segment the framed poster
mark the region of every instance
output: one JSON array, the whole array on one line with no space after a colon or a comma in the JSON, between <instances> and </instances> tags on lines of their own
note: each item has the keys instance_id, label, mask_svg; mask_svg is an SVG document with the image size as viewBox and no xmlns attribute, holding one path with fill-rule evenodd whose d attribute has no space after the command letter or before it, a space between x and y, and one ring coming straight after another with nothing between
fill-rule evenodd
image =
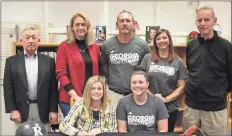
<instances>
[{"instance_id":1,"label":"framed poster","mask_svg":"<svg viewBox=\"0 0 232 136\"><path fill-rule=\"evenodd\" d=\"M96 41L97 43L101 43L105 41L106 39L106 26L96 26Z\"/></svg>"},{"instance_id":2,"label":"framed poster","mask_svg":"<svg viewBox=\"0 0 232 136\"><path fill-rule=\"evenodd\" d=\"M157 30L161 29L160 28L160 26L146 26L146 40L149 45L151 44L152 45L154 44L152 43Z\"/></svg>"}]
</instances>

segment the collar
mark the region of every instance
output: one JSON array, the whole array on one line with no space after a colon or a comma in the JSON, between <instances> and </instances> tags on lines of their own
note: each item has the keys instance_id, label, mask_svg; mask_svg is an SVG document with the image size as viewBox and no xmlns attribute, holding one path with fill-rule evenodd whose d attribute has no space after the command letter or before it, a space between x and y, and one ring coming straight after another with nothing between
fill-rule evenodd
<instances>
[{"instance_id":1,"label":"collar","mask_svg":"<svg viewBox=\"0 0 232 136\"><path fill-rule=\"evenodd\" d=\"M76 43L79 44L85 44L85 40L80 40L76 39Z\"/></svg>"},{"instance_id":2,"label":"collar","mask_svg":"<svg viewBox=\"0 0 232 136\"><path fill-rule=\"evenodd\" d=\"M206 39L206 40L202 37L201 36L200 32L198 35L198 39L200 43L203 43L212 42L219 37L217 32L214 30L214 34L212 38L210 39Z\"/></svg>"},{"instance_id":3,"label":"collar","mask_svg":"<svg viewBox=\"0 0 232 136\"><path fill-rule=\"evenodd\" d=\"M29 54L24 50L24 55L27 59L29 55ZM37 49L36 51L33 55L34 59L37 55Z\"/></svg>"}]
</instances>

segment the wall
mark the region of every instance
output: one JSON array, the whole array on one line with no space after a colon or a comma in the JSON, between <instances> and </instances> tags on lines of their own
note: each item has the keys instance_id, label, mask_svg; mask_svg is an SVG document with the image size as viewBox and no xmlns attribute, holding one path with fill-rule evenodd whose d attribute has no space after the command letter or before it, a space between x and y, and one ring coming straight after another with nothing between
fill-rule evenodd
<instances>
[{"instance_id":1,"label":"wall","mask_svg":"<svg viewBox=\"0 0 232 136\"><path fill-rule=\"evenodd\" d=\"M20 30L22 30L25 25L28 24L39 24L41 27L41 40L44 40L44 30L45 20L44 15L45 17L44 10L44 3L42 2L2 2L2 6L1 13L2 15L1 22L2 20L1 31L1 80L3 77L3 73L5 65L5 59L10 56L12 55L12 47L11 43L16 40L16 36L15 25L18 25ZM0 123L2 123L1 127L2 133L1 131L0 135L13 135L14 133L14 124L10 119L10 115L5 113L5 108L3 98L3 91L0 91L1 114L1 118ZM3 90L2 85L2 79L1 82L1 90Z\"/></svg>"},{"instance_id":2,"label":"wall","mask_svg":"<svg viewBox=\"0 0 232 136\"><path fill-rule=\"evenodd\" d=\"M54 34L52 35L48 35L49 31L49 27L61 28L59 32L64 32L65 34L66 27L69 23L71 17L74 13L79 12L85 14L91 21L93 28L97 25L107 25L107 34L115 33L115 23L117 14L124 9L131 11L140 26L140 30L136 33L145 35L145 26L150 25L159 25L163 28L169 29L174 37L174 42L185 42L182 36L193 30L197 30L194 23L195 17L195 13L194 9L198 3L194 2L175 1L171 2L158 2L146 1L142 2L136 1L113 1L111 2L102 0L94 2L93 1L83 2L85 1L77 2L72 1L70 2L25 2L2 2L2 7L1 14L2 12L1 51L1 73L3 73L6 57L12 56L12 51L11 42L16 40L15 29L15 25L18 24L22 26L29 23L32 24L41 24L41 31L42 41L62 42L66 36ZM200 2L200 4L209 4L215 8L216 15L218 18L218 22L221 26L223 30L223 35L226 39L231 40L231 6L230 2ZM1 122L4 122L4 126L2 126L2 135L9 135L14 133L13 128L10 126L14 125L9 119L9 114L5 114L4 110L3 94L0 90L1 109L2 113ZM142 35L141 38L146 39ZM9 36L13 33L12 37ZM1 85L1 91L2 89L2 83Z\"/></svg>"},{"instance_id":3,"label":"wall","mask_svg":"<svg viewBox=\"0 0 232 136\"><path fill-rule=\"evenodd\" d=\"M201 2L201 4L211 5L214 9L217 19L218 25L219 23L222 28L223 35L222 36L230 41L231 41L231 14L232 12L231 7L232 9L231 4L232 2L218 2L220 1L216 2L212 2L209 1L205 2Z\"/></svg>"},{"instance_id":4,"label":"wall","mask_svg":"<svg viewBox=\"0 0 232 136\"><path fill-rule=\"evenodd\" d=\"M116 20L116 17L120 11L125 10L131 11L137 21L138 21L140 28L136 34L145 35L145 27L148 25L158 25L169 30L174 38L173 38L175 43L185 43L185 38L184 36L193 30L197 30L195 23L195 8L199 5L207 4L215 8L215 11L218 18L218 22L221 26L223 30L223 37L231 41L231 18L231 6L230 2L196 2L176 1L164 2L158 1L160 2L145 1L141 2L137 1L114 1L110 2L106 1L98 1L88 5L94 12L89 12L90 10L83 8L78 9L78 11L84 14L91 19L92 25L94 27L97 25L107 25L107 34L113 34L117 33L115 24ZM48 5L48 10L49 22L56 27L60 28L69 23L70 18L75 11L72 5L76 5L81 4L83 5L87 2L68 2L64 4L60 2L55 3L50 1ZM54 38L55 36L50 40L61 42L65 37L66 36L61 36L58 38ZM70 4L70 10L65 11L63 10L57 10L66 7ZM66 19L66 21L58 21L61 17ZM145 36L141 36L142 39L145 39ZM229 16L224 16L226 12ZM222 12L221 7L223 7L223 11ZM61 7L59 8L53 8L55 7ZM112 37L108 35L108 38ZM81 7L86 7L85 5Z\"/></svg>"},{"instance_id":5,"label":"wall","mask_svg":"<svg viewBox=\"0 0 232 136\"><path fill-rule=\"evenodd\" d=\"M102 18L102 2L100 1L86 1L88 2L80 1L76 2L72 1L66 2L56 1L58 2L45 2L47 10L47 14L46 16L48 23L51 27L60 28L65 28L63 30L64 33L66 30L66 26L68 26L70 22L71 17L75 14L79 12L86 16L90 21L92 25L92 26L96 27L95 26L103 23L101 22ZM66 37L65 35L58 35L55 33L56 34L49 35L49 36L48 40L51 41L55 42L59 42L63 41Z\"/></svg>"}]
</instances>

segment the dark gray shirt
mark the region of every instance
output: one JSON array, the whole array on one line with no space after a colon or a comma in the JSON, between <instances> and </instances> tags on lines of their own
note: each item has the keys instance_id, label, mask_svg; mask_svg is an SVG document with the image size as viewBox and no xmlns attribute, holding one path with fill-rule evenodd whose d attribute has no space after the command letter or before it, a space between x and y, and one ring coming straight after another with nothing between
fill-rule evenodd
<instances>
[{"instance_id":1,"label":"dark gray shirt","mask_svg":"<svg viewBox=\"0 0 232 136\"><path fill-rule=\"evenodd\" d=\"M120 99L120 100L118 104L116 112L117 120L123 120L127 122L127 131L129 132L148 131L153 131L153 132L157 131L157 122L158 120L167 119L169 116L166 108L164 104L161 99L155 96L153 96L149 94L148 95L146 103L142 105L139 105L136 103L132 94L130 94Z\"/></svg>"},{"instance_id":2,"label":"dark gray shirt","mask_svg":"<svg viewBox=\"0 0 232 136\"><path fill-rule=\"evenodd\" d=\"M141 61L145 54L149 53L149 47L147 43L143 40L137 37L134 37L130 42L126 43L122 43L118 40L116 36L109 39L103 43L102 51L104 62L109 65L108 70L109 73L108 78L108 84L110 88L117 90L121 92L131 92L130 89L130 79L133 71L133 67L138 64L140 64Z\"/></svg>"},{"instance_id":3,"label":"dark gray shirt","mask_svg":"<svg viewBox=\"0 0 232 136\"><path fill-rule=\"evenodd\" d=\"M150 82L149 87L150 91L154 94L160 94L164 97L168 96L170 94L178 87L177 84L178 80L185 80L187 77L187 72L182 59L178 57L171 62L170 62L166 59L161 59L161 60L157 62L153 62L152 59L151 54L146 54L148 55L145 55L140 65L147 69L149 81ZM179 108L179 104L177 100L175 100L168 103L166 103L166 105L168 112L172 112L178 110Z\"/></svg>"}]
</instances>

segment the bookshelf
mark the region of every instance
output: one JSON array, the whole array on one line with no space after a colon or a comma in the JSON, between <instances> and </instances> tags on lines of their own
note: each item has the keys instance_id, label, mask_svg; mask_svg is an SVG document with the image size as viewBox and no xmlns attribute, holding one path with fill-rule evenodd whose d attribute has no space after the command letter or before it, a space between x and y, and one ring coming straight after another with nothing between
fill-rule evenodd
<instances>
[{"instance_id":1,"label":"bookshelf","mask_svg":"<svg viewBox=\"0 0 232 136\"><path fill-rule=\"evenodd\" d=\"M58 48L59 44L57 43L41 42L43 43L40 43L38 48L38 52L49 56L55 58L56 56L56 52ZM21 43L19 42L13 42L12 45L13 45L12 48L13 48L12 50L12 54L15 55L21 52L23 52L23 48Z\"/></svg>"},{"instance_id":2,"label":"bookshelf","mask_svg":"<svg viewBox=\"0 0 232 136\"><path fill-rule=\"evenodd\" d=\"M184 99L185 101L185 96L183 93L178 99L178 101L180 105L179 112L178 111L176 126L174 130L176 132L181 132L183 131L182 120L184 109L185 104ZM182 58L185 65L186 67L186 44L175 44L174 47L175 53L181 58Z\"/></svg>"}]
</instances>

